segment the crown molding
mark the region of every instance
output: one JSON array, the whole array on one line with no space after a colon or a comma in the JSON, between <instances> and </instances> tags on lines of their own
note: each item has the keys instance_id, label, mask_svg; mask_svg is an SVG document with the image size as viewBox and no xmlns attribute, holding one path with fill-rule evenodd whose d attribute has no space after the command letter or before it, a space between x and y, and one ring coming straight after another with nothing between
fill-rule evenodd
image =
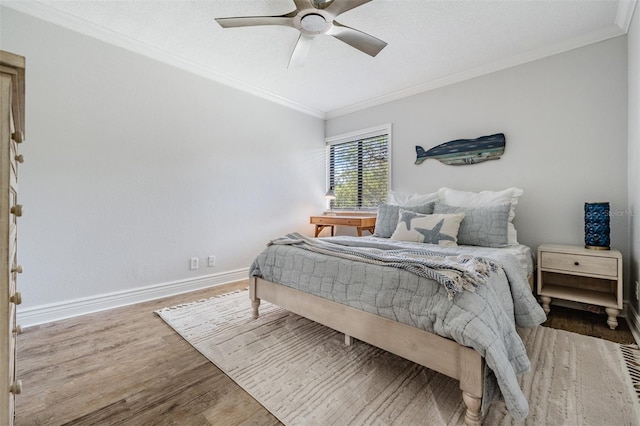
<instances>
[{"instance_id":1,"label":"crown molding","mask_svg":"<svg viewBox=\"0 0 640 426\"><path fill-rule=\"evenodd\" d=\"M516 55L497 61L485 64L441 78L427 82L349 106L331 111L326 113L326 119L334 118L377 106L394 101L471 79L554 55L626 34L618 25L613 24L601 30L576 37Z\"/></svg>"},{"instance_id":2,"label":"crown molding","mask_svg":"<svg viewBox=\"0 0 640 426\"><path fill-rule=\"evenodd\" d=\"M637 0L619 0L618 8L615 23L624 33L628 32L637 2Z\"/></svg>"},{"instance_id":3,"label":"crown molding","mask_svg":"<svg viewBox=\"0 0 640 426\"><path fill-rule=\"evenodd\" d=\"M200 76L279 104L286 107L322 119L326 118L324 112L311 108L255 86L247 84L227 75L202 66L153 46L125 36L92 23L60 11L43 3L32 0L3 0L0 5L79 33L175 67Z\"/></svg>"}]
</instances>

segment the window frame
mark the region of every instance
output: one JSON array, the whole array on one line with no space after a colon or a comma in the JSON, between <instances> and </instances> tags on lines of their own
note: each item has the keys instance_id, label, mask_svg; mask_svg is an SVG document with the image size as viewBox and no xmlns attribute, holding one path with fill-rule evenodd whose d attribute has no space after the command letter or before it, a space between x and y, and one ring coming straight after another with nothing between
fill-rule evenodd
<instances>
[{"instance_id":1,"label":"window frame","mask_svg":"<svg viewBox=\"0 0 640 426\"><path fill-rule=\"evenodd\" d=\"M331 146L346 143L355 142L361 140L375 137L385 135L387 136L387 194L392 186L391 182L392 176L392 126L390 122L385 124L376 126L356 131L325 138L326 150L326 192L331 188ZM377 207L367 207L363 208L353 207L341 209L331 209L334 211L347 212L351 211L362 212L372 212L377 210ZM332 208L333 201L327 200L327 209Z\"/></svg>"}]
</instances>

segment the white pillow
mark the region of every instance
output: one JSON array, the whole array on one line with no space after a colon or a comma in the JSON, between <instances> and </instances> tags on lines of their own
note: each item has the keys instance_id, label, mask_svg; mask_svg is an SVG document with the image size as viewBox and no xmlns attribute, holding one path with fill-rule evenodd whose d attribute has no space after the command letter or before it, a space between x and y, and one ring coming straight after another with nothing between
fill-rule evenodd
<instances>
[{"instance_id":1,"label":"white pillow","mask_svg":"<svg viewBox=\"0 0 640 426\"><path fill-rule=\"evenodd\" d=\"M523 190L519 188L513 187L500 191L492 191L470 192L455 190L444 187L438 191L439 197L441 201L451 206L466 207L480 207L493 206L511 202L511 209L509 214L508 235L508 241L509 245L513 245L518 244L517 237L517 232L512 222L515 216L515 208L518 202L518 198L523 194Z\"/></svg>"},{"instance_id":2,"label":"white pillow","mask_svg":"<svg viewBox=\"0 0 640 426\"><path fill-rule=\"evenodd\" d=\"M448 214L440 214L424 215L410 211L404 210L400 210L400 215L398 224L390 239L394 240L436 244L443 246L457 246L457 237L460 224L464 217L464 213Z\"/></svg>"},{"instance_id":3,"label":"white pillow","mask_svg":"<svg viewBox=\"0 0 640 426\"><path fill-rule=\"evenodd\" d=\"M426 204L432 202L438 201L439 197L439 193L438 192L423 194L414 194L402 193L390 190L388 194L388 204L403 206L417 206Z\"/></svg>"}]
</instances>

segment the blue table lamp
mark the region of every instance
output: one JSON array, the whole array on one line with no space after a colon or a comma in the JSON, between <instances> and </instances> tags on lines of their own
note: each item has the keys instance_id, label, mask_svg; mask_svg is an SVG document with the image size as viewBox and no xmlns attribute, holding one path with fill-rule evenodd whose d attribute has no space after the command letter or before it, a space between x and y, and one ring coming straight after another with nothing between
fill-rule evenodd
<instances>
[{"instance_id":1,"label":"blue table lamp","mask_svg":"<svg viewBox=\"0 0 640 426\"><path fill-rule=\"evenodd\" d=\"M588 202L584 204L584 219L585 241L585 245L586 249L605 250L610 250L610 225L609 202Z\"/></svg>"}]
</instances>

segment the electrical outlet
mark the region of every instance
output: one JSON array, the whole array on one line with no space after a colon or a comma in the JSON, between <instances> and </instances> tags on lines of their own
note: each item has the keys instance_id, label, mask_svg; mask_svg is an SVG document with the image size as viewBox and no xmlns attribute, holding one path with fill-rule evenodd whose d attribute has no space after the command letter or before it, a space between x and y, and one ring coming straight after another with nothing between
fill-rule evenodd
<instances>
[{"instance_id":1,"label":"electrical outlet","mask_svg":"<svg viewBox=\"0 0 640 426\"><path fill-rule=\"evenodd\" d=\"M640 300L640 283L637 281L635 281L635 296L636 300Z\"/></svg>"},{"instance_id":2,"label":"electrical outlet","mask_svg":"<svg viewBox=\"0 0 640 426\"><path fill-rule=\"evenodd\" d=\"M208 267L215 267L216 261L216 260L215 256L209 256L208 259Z\"/></svg>"},{"instance_id":3,"label":"electrical outlet","mask_svg":"<svg viewBox=\"0 0 640 426\"><path fill-rule=\"evenodd\" d=\"M197 270L199 267L199 263L198 258L191 258L190 261L190 269L193 270Z\"/></svg>"}]
</instances>

